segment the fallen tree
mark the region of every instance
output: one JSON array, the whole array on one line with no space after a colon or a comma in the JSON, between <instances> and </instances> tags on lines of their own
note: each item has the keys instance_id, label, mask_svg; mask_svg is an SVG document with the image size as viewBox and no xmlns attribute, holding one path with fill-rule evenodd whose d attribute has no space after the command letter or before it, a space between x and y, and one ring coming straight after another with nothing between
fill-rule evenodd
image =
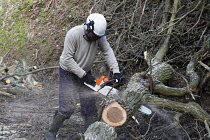
<instances>
[{"instance_id":1,"label":"fallen tree","mask_svg":"<svg viewBox=\"0 0 210 140\"><path fill-rule=\"evenodd\" d=\"M142 104L161 106L168 109L177 111L178 112L190 114L205 124L208 134L209 132L210 115L206 111L202 109L200 105L194 102L184 103L173 101L166 99L157 97L151 94L151 91L165 95L176 96L183 96L186 94L191 94L192 98L195 99L193 92L195 91L198 86L199 80L198 74L195 71L195 64L198 63L199 57L202 53L210 50L210 36L206 41L203 48L197 52L192 56L191 60L187 66L186 73L190 78L190 82L186 84L189 86L182 88L176 88L168 87L163 83L170 79L174 70L170 65L166 63L161 61L156 57L160 55L156 55L155 57L145 57L151 70L147 73L137 73L132 76L126 88L123 92L118 94L120 95L116 95L109 97L105 97L108 103L114 99L121 105L120 107L114 106L109 108L113 114L119 114L113 116L117 118L111 118L110 121L106 121L110 126L102 122L98 122L91 125L84 134L85 139L89 140L94 139L100 139L106 136L109 140L116 139L116 133L111 122L114 120L116 124L117 123L121 121L119 118L125 118L131 119L134 112L136 112ZM127 112L125 117L125 113L119 113L121 106ZM103 133L104 131L105 127L108 133ZM178 115L180 116L176 118L178 122L181 115ZM163 50L162 53L164 52L166 53L168 51ZM106 106L110 106L113 102L112 102ZM98 133L93 133L97 129ZM102 128L103 132L99 132ZM112 111L116 109L116 112ZM210 134L207 135L210 136Z\"/></svg>"},{"instance_id":2,"label":"fallen tree","mask_svg":"<svg viewBox=\"0 0 210 140\"><path fill-rule=\"evenodd\" d=\"M106 97L107 102L106 106L110 106L108 109L114 114L119 114L111 116L116 118L110 118L110 121L103 122L103 115L101 121L92 124L83 135L86 140L101 139L105 138L111 140L118 139L115 130L112 124L113 120L116 124L117 123L123 120L118 118L127 118L128 123L131 119L133 114L139 109L140 105L145 104L150 105L161 106L165 108L179 112L176 116L176 123L169 126L165 129L160 130L163 131L168 130L178 125L179 119L182 114L179 113L184 113L190 114L200 121L204 123L209 137L210 135L209 125L210 121L210 115L198 104L194 102L183 103L163 98L160 98L152 94L157 93L166 96L182 97L187 94L191 95L192 99L195 100L196 92L198 92L198 89L200 81L200 77L195 70L195 66L197 65L199 60L205 52L210 52L210 37L208 36L204 39L204 33L206 32L207 26L201 35L199 40L203 39L204 41L201 48L192 56L186 68L186 75L189 79L189 82L184 76L180 75L186 83L186 87L171 87L166 85L167 81L175 74L177 73L169 63L163 61L169 49L169 42L172 35L172 31L174 30L174 26L188 14L198 8L202 2L202 0L198 2L194 9L193 9L183 17L179 18L176 17L179 7L180 0L174 0L173 6L171 14L170 21L168 21L168 25L165 29L166 35L162 44L155 55L150 52L144 52L145 59L149 68L148 72L138 73L134 74L130 80L126 88L121 94L110 97ZM112 106L113 102L109 101L113 101L113 97L121 106L117 110L117 106ZM135 137L134 139L138 139L145 138L147 134ZM171 1L166 1L165 6L169 6ZM121 107L127 112L125 113L119 111ZM200 83L206 83L206 78ZM107 108L105 108L106 114L108 114ZM198 47L200 44L200 40L197 44ZM162 23L163 25L167 24L167 23ZM207 80L209 77L207 73ZM112 111L116 109L116 112ZM107 116L105 119L109 119ZM108 126L106 123L108 123L109 127ZM124 116L126 113L126 117ZM162 21L166 22L165 20Z\"/></svg>"},{"instance_id":3,"label":"fallen tree","mask_svg":"<svg viewBox=\"0 0 210 140\"><path fill-rule=\"evenodd\" d=\"M127 121L132 118L132 115L139 109L140 105L145 104L150 105L161 106L168 109L173 110L177 112L185 113L193 115L194 117L204 123L205 123L208 133L209 131L210 115L204 110L200 107L200 105L194 102L184 103L169 100L169 99L160 98L156 96L150 94L149 89L143 85L140 81L142 77L142 73L136 73L130 80L129 85L128 83L128 88L117 96L122 96L122 100L118 100L119 104L127 111L128 117L127 115L128 120ZM101 139L105 137L110 140L113 140L117 138L117 135L115 131L114 132L115 128L111 126L111 124L108 125L102 121L101 122L97 122L92 124L87 130L84 134L85 139L89 140L96 139ZM114 110L115 108L118 113L118 114L114 120L119 120L119 118L123 118L125 116L119 116L119 112L115 105L115 107L110 109ZM176 118L178 123L180 115ZM146 136L138 136L142 138ZM117 112L113 112L114 115Z\"/></svg>"}]
</instances>

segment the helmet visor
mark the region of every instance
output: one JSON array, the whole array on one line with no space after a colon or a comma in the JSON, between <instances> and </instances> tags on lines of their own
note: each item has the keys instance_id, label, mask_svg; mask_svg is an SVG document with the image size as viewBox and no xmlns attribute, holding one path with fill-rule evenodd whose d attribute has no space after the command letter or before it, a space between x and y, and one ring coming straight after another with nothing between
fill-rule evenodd
<instances>
[{"instance_id":1,"label":"helmet visor","mask_svg":"<svg viewBox=\"0 0 210 140\"><path fill-rule=\"evenodd\" d=\"M106 30L105 33L100 35L98 34L94 31L91 32L96 36L99 37L99 38L107 35L108 33Z\"/></svg>"},{"instance_id":2,"label":"helmet visor","mask_svg":"<svg viewBox=\"0 0 210 140\"><path fill-rule=\"evenodd\" d=\"M90 41L92 41L97 40L101 38L101 36L98 36L91 31L90 32L86 32L83 36L85 40Z\"/></svg>"}]
</instances>

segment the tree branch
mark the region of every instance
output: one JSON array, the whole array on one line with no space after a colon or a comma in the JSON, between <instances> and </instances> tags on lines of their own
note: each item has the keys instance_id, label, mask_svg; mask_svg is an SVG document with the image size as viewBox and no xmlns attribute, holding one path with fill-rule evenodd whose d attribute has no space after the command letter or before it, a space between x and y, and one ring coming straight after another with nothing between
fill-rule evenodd
<instances>
[{"instance_id":1,"label":"tree branch","mask_svg":"<svg viewBox=\"0 0 210 140\"><path fill-rule=\"evenodd\" d=\"M169 42L173 28L173 26L170 26L174 24L174 21L176 17L178 6L179 0L174 0L173 9L171 17L169 24L170 27L169 28L167 32L167 36L164 42L161 47L156 54L155 57L158 61L162 61L163 58L166 54L168 50Z\"/></svg>"},{"instance_id":2,"label":"tree branch","mask_svg":"<svg viewBox=\"0 0 210 140\"><path fill-rule=\"evenodd\" d=\"M2 78L0 78L0 81L4 80L6 78L17 76L21 77L24 76L38 72L45 70L52 69L57 69L60 67L58 66L53 66L51 67L43 68L35 70L34 71L21 74L14 74L6 76Z\"/></svg>"}]
</instances>

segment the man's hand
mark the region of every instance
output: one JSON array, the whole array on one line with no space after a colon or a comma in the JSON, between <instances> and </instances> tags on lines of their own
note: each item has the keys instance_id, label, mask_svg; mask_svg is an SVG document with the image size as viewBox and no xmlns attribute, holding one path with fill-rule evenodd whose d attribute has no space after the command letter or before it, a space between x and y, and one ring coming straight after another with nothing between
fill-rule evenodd
<instances>
[{"instance_id":1,"label":"man's hand","mask_svg":"<svg viewBox=\"0 0 210 140\"><path fill-rule=\"evenodd\" d=\"M82 78L84 82L88 83L89 84L94 86L95 84L95 80L96 80L91 74L87 73L86 73L84 77Z\"/></svg>"},{"instance_id":2,"label":"man's hand","mask_svg":"<svg viewBox=\"0 0 210 140\"><path fill-rule=\"evenodd\" d=\"M120 73L114 73L114 75L113 79L119 80L117 81L120 83L121 83L123 79Z\"/></svg>"},{"instance_id":3,"label":"man's hand","mask_svg":"<svg viewBox=\"0 0 210 140\"><path fill-rule=\"evenodd\" d=\"M124 84L124 79L121 75L120 73L114 73L114 75L112 79L116 79L117 80L115 84L115 88L118 88Z\"/></svg>"}]
</instances>

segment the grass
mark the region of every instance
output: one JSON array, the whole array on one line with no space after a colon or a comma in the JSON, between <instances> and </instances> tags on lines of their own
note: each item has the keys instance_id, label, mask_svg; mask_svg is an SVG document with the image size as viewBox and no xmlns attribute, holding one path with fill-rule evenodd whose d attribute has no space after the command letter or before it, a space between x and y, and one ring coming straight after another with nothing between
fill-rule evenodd
<instances>
[{"instance_id":1,"label":"grass","mask_svg":"<svg viewBox=\"0 0 210 140\"><path fill-rule=\"evenodd\" d=\"M2 2L2 8L0 12L0 24L3 26L0 26L0 36L1 34L0 43L0 51L3 52L11 50L11 49L16 51L18 52L20 48L21 48L27 44L28 40L28 27L27 23L29 19L30 18L23 18L23 13L25 12L24 8L27 10L29 10L28 3L32 1L30 0L26 0L24 6L19 2L15 0L11 1L10 2L10 3L6 1Z\"/></svg>"},{"instance_id":2,"label":"grass","mask_svg":"<svg viewBox=\"0 0 210 140\"><path fill-rule=\"evenodd\" d=\"M11 58L17 60L26 59L29 64L34 65L44 65L48 62L48 65L55 65L58 61L63 44L63 42L66 32L72 27L79 24L82 24L84 21L83 17L86 17L81 13L85 12L84 9L79 8L78 3L76 3L73 1L56 1L56 4L50 3L52 1L32 0L26 0L22 1L16 0L0 0L0 7L2 7L0 10L0 50L1 56L6 56L6 59L11 60ZM87 1L81 1L79 4L82 6ZM48 60L53 60L56 62L51 62ZM39 62L34 60L34 59L39 60Z\"/></svg>"},{"instance_id":3,"label":"grass","mask_svg":"<svg viewBox=\"0 0 210 140\"><path fill-rule=\"evenodd\" d=\"M13 58L18 59L16 60L30 58L31 56L39 46L47 46L45 41L39 41L41 40L45 40L41 37L34 37L36 38L31 37L31 22L34 14L32 10L36 9L36 11L42 11L44 10L41 9L46 7L46 5L38 1L32 0L25 0L21 2L22 1L16 0L12 0L10 1L0 1L2 6L2 8L0 11L0 25L1 23L0 30L0 49L1 55L4 55L10 52L10 55L13 55ZM43 24L47 23L43 21L47 20L45 18L48 13L48 11L43 12L40 12L40 17L43 22L40 24L35 25L35 28L43 27Z\"/></svg>"}]
</instances>

